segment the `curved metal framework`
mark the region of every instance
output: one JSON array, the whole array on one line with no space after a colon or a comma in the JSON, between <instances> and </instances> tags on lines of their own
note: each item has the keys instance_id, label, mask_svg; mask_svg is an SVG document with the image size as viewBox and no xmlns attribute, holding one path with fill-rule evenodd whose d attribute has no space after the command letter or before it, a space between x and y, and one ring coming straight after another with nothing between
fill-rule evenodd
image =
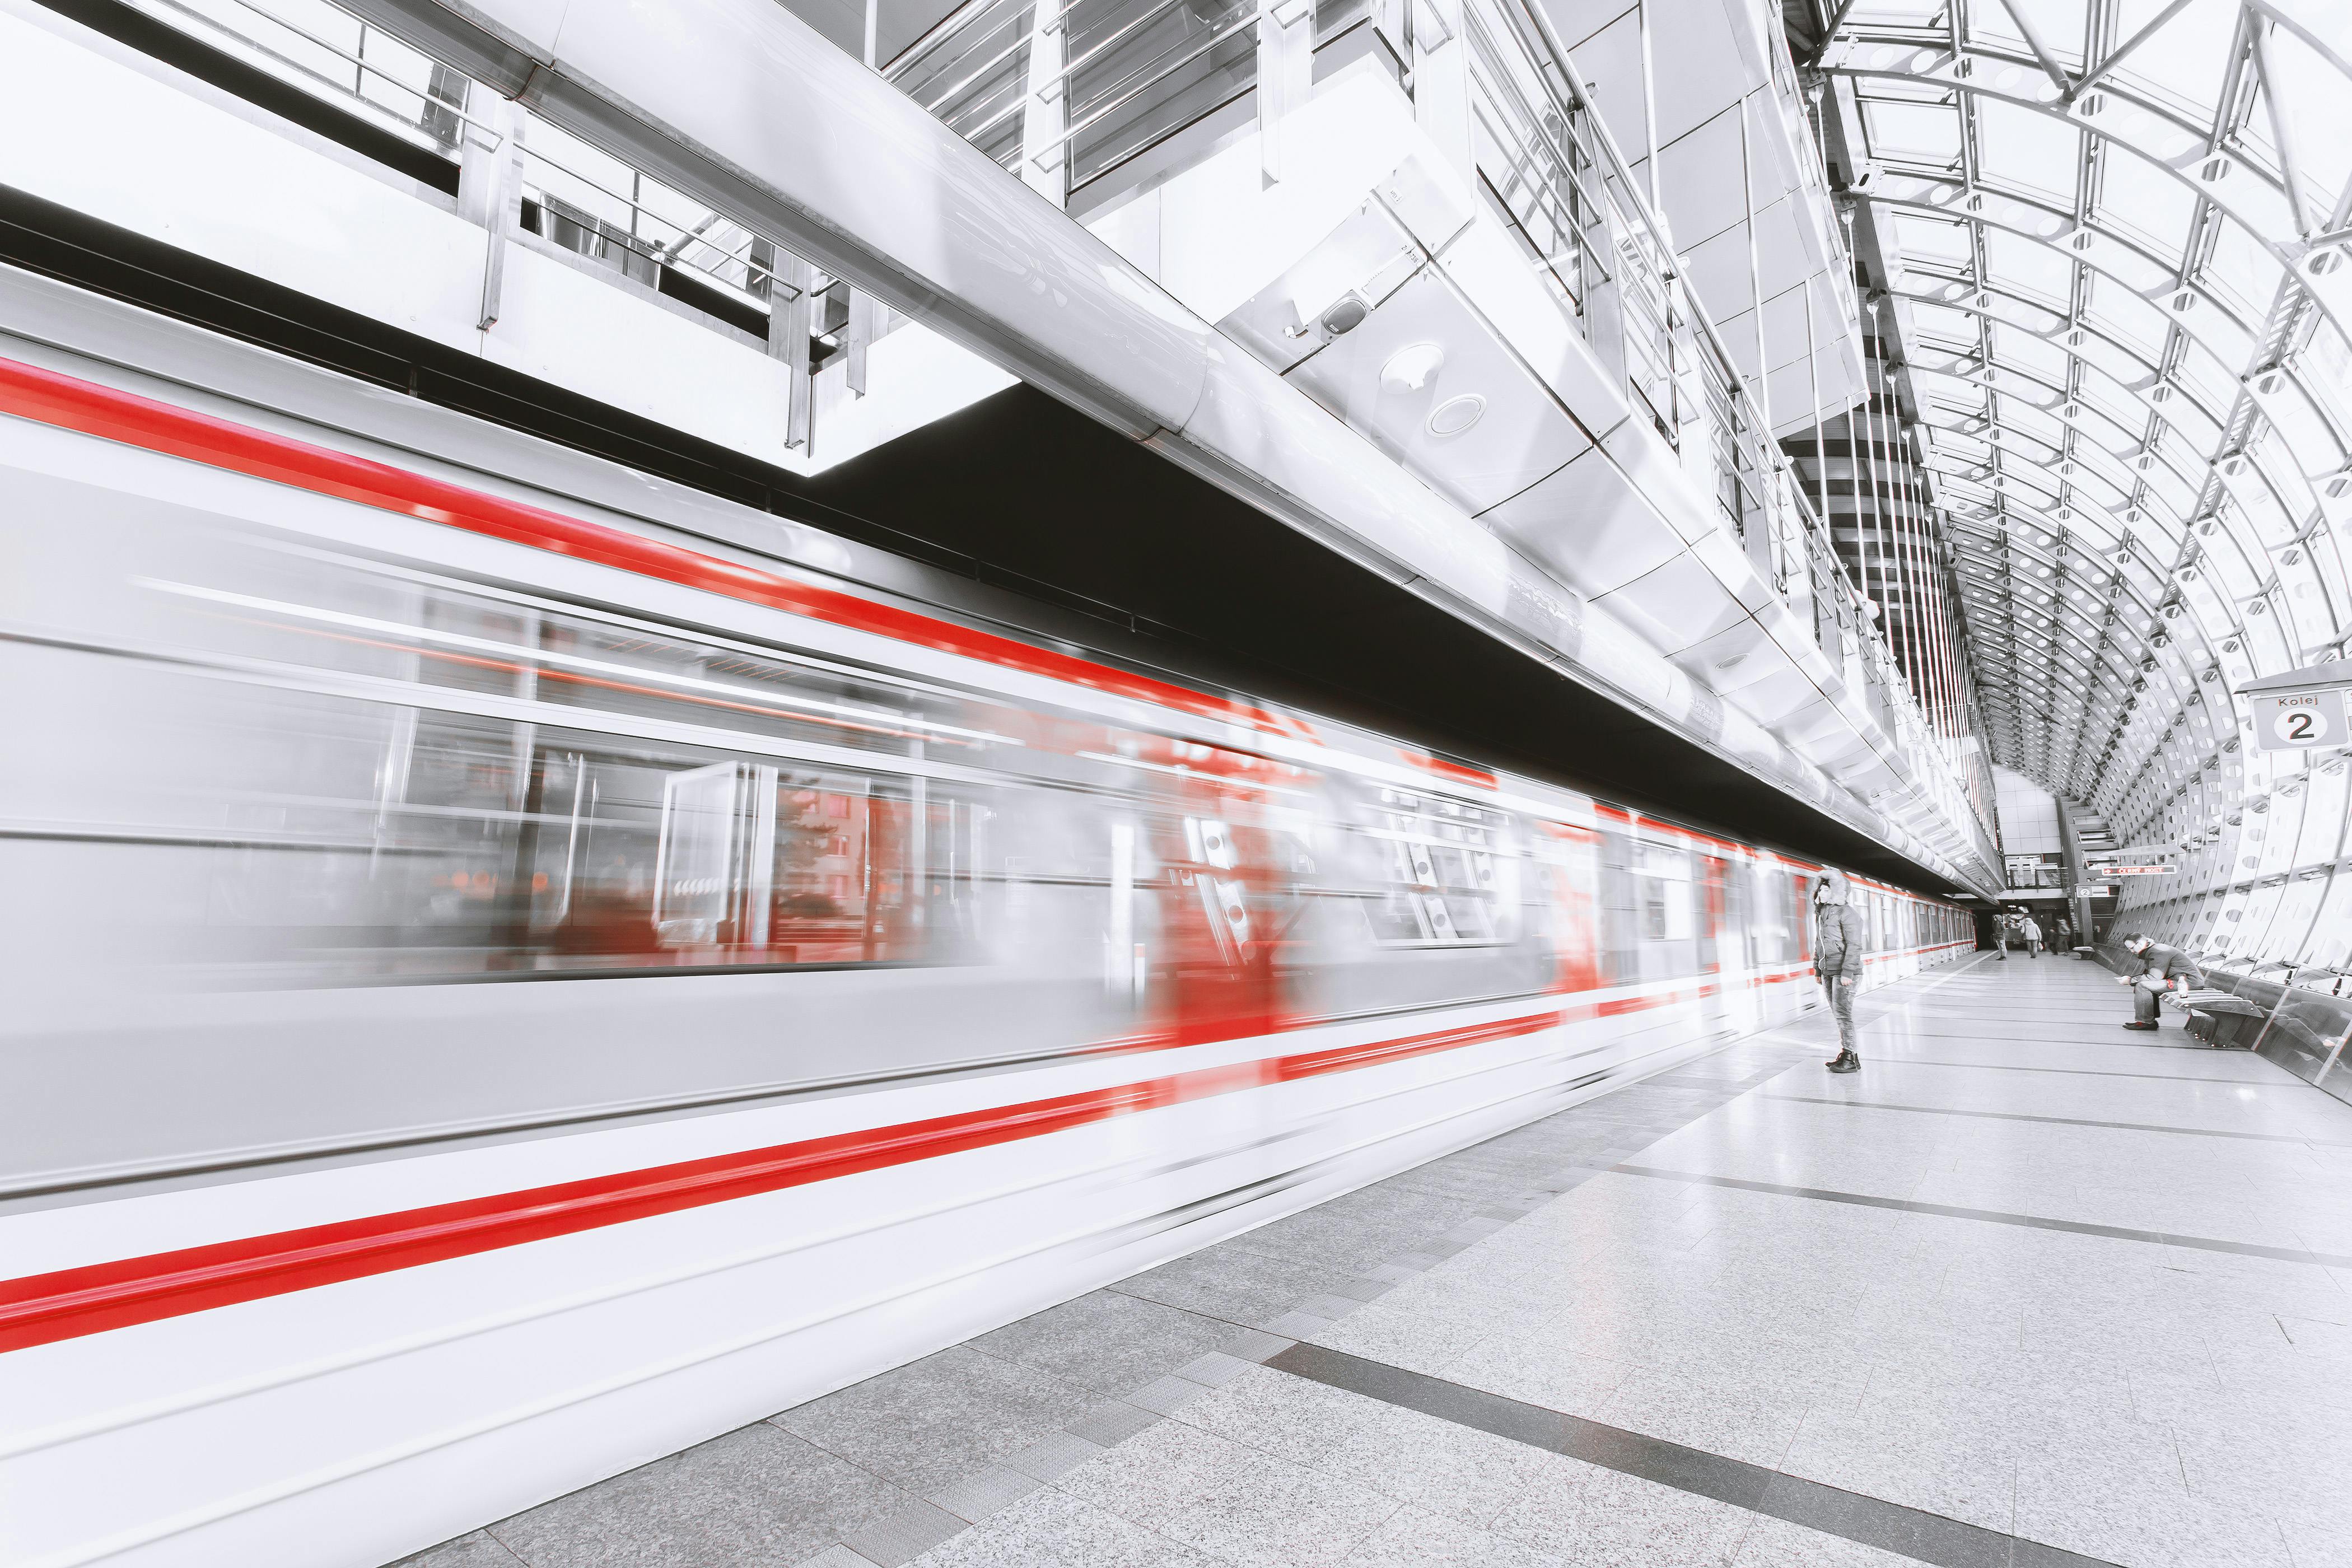
<instances>
[{"instance_id":1,"label":"curved metal framework","mask_svg":"<svg viewBox=\"0 0 2352 1568\"><path fill-rule=\"evenodd\" d=\"M1852 196L1885 268L1936 510L1941 513L1994 756L2109 818L2126 841L2217 838L2278 770L2254 761L2232 689L2257 676L2344 657L2352 639L2352 585L2340 536L2352 516L2352 26L2331 0L1846 0L1798 20L1853 156Z\"/></svg>"}]
</instances>

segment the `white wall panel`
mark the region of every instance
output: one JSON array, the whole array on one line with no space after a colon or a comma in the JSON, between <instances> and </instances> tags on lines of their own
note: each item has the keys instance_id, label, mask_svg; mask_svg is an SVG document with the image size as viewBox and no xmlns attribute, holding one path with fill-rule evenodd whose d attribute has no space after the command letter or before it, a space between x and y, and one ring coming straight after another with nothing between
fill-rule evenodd
<instances>
[{"instance_id":1,"label":"white wall panel","mask_svg":"<svg viewBox=\"0 0 2352 1568\"><path fill-rule=\"evenodd\" d=\"M453 347L474 349L486 235L448 210L58 36L24 17L0 11L0 183Z\"/></svg>"}]
</instances>

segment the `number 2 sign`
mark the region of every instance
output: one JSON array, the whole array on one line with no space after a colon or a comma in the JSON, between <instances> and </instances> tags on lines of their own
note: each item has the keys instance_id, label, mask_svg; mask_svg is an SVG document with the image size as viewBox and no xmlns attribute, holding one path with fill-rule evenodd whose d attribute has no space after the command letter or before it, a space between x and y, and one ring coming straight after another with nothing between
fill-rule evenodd
<instances>
[{"instance_id":1,"label":"number 2 sign","mask_svg":"<svg viewBox=\"0 0 2352 1568\"><path fill-rule=\"evenodd\" d=\"M2258 746L2263 751L2294 751L2339 744L2347 738L2342 691L2329 690L2252 699Z\"/></svg>"}]
</instances>

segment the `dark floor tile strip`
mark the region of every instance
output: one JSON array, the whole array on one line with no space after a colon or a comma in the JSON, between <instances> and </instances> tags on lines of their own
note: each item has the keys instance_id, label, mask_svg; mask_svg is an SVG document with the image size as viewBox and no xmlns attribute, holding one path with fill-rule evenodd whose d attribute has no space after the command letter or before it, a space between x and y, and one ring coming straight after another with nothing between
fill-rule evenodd
<instances>
[{"instance_id":1,"label":"dark floor tile strip","mask_svg":"<svg viewBox=\"0 0 2352 1568\"><path fill-rule=\"evenodd\" d=\"M1759 1182L1620 1163L1609 1169L1620 1173L1996 1224L2092 1236L2334 1268L2352 1268L2352 1257L2230 1241L2218 1238L2190 1237L1881 1196Z\"/></svg>"},{"instance_id":2,"label":"dark floor tile strip","mask_svg":"<svg viewBox=\"0 0 2352 1568\"><path fill-rule=\"evenodd\" d=\"M2026 1561L2051 1568L2113 1568L2108 1564L1964 1522L1847 1491L1760 1467L1312 1344L1300 1343L1265 1362L1274 1370L1797 1524L1943 1568L2009 1568Z\"/></svg>"},{"instance_id":3,"label":"dark floor tile strip","mask_svg":"<svg viewBox=\"0 0 2352 1568\"><path fill-rule=\"evenodd\" d=\"M2086 1033L2076 1037L2068 1026L2067 1032L2029 1035L2012 1034L2006 1037L2016 1043L2036 1045L2110 1047L2140 1050L2153 1049L2209 1051L2214 1048L2200 1042L2176 1044L2142 1038L2118 1039L2103 1036L2095 1038ZM1927 1028L1913 1024L1902 1031L1909 1037L1919 1039L1935 1038L1980 1040L1986 1037L1984 1027Z\"/></svg>"},{"instance_id":4,"label":"dark floor tile strip","mask_svg":"<svg viewBox=\"0 0 2352 1568\"><path fill-rule=\"evenodd\" d=\"M2139 1073L2108 1069L2077 1069L1969 1062L1957 1062L1885 1055L1883 1050L1874 1059L1882 1063L1901 1066L1919 1065L1990 1071L2051 1073L2075 1076L2123 1077L2170 1082L2221 1085L2235 1089L2276 1089L2305 1088L2300 1081L2284 1078L2274 1082L2252 1082L2231 1079L2175 1074Z\"/></svg>"},{"instance_id":5,"label":"dark floor tile strip","mask_svg":"<svg viewBox=\"0 0 2352 1568\"><path fill-rule=\"evenodd\" d=\"M1763 1094L1759 1098L1788 1101L1924 1114L2176 1134L2349 1148L2352 1144L2300 1136L2072 1118L1785 1094Z\"/></svg>"}]
</instances>

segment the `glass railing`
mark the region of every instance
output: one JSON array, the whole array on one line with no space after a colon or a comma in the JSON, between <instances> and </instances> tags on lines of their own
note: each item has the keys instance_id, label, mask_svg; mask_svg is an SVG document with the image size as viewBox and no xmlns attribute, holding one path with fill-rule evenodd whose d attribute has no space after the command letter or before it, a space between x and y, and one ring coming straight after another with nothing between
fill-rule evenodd
<instances>
[{"instance_id":1,"label":"glass railing","mask_svg":"<svg viewBox=\"0 0 2352 1568\"><path fill-rule=\"evenodd\" d=\"M484 108L498 101L489 90L326 0L131 0L144 12L445 162L455 189L469 147L486 161L520 153L518 210L521 229L690 308L705 321L767 340L773 303L811 294L812 363L819 365L842 346L847 315L846 286L803 264L750 229L524 110L510 119ZM871 334L877 338L898 322L877 310Z\"/></svg>"}]
</instances>

